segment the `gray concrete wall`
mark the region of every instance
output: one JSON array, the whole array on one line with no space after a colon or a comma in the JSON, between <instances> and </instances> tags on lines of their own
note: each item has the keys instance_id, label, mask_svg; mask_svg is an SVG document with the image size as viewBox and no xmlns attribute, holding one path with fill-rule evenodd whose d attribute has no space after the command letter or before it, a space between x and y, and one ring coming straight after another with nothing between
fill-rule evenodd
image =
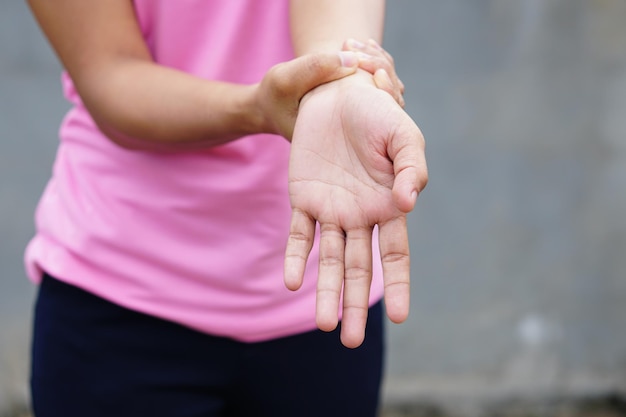
<instances>
[{"instance_id":1,"label":"gray concrete wall","mask_svg":"<svg viewBox=\"0 0 626 417\"><path fill-rule=\"evenodd\" d=\"M30 15L25 1L0 1L0 414L10 403L23 401L27 396L29 333L34 289L25 278L22 260L24 247L33 232L33 214L36 203L49 175L57 142L56 135L60 119L68 107L61 96L58 65Z\"/></svg>"},{"instance_id":2,"label":"gray concrete wall","mask_svg":"<svg viewBox=\"0 0 626 417\"><path fill-rule=\"evenodd\" d=\"M409 398L420 395L437 397L576 394L626 389L626 59L626 2L619 0L508 0L413 2L408 0L390 2L387 45L398 58L399 71L408 86L407 108L423 128L427 140L431 181L412 220L413 280L413 312L408 325L391 328L388 397Z\"/></svg>"},{"instance_id":3,"label":"gray concrete wall","mask_svg":"<svg viewBox=\"0 0 626 417\"><path fill-rule=\"evenodd\" d=\"M385 397L388 402L410 401L497 400L509 397L574 396L626 391L626 23L626 2L621 0L389 0L386 46L397 59L398 72L407 86L407 110L424 130L427 140L431 181L410 219L413 266L412 315L406 325L389 325L388 362ZM0 2L0 277L0 411L14 399L26 399L27 364L31 307L34 291L24 277L20 254L33 231L32 212L51 169L59 120L67 107L60 95L57 64L22 1Z\"/></svg>"}]
</instances>

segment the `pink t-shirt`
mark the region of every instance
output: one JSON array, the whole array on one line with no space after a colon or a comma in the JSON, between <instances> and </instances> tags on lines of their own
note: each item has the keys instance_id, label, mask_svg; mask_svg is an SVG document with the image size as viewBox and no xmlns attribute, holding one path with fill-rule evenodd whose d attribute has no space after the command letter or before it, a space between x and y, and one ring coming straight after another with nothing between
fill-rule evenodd
<instances>
[{"instance_id":1,"label":"pink t-shirt","mask_svg":"<svg viewBox=\"0 0 626 417\"><path fill-rule=\"evenodd\" d=\"M65 118L60 129L60 143L52 175L39 204L36 215L37 233L25 251L28 276L37 283L43 270L60 279L123 306L185 325L203 332L248 341L260 341L315 329L315 292L318 256L317 247L311 253L303 288L293 293L283 285L283 257L290 219L287 179L289 143L279 136L253 135L211 149L170 153L128 150L115 145L100 132L80 100L68 75L63 75L64 94L74 105ZM270 66L293 57L288 20L288 0L135 0L135 8L146 41L156 61L206 79L243 83L257 83ZM371 302L379 300L382 294L381 267L376 259Z\"/></svg>"}]
</instances>

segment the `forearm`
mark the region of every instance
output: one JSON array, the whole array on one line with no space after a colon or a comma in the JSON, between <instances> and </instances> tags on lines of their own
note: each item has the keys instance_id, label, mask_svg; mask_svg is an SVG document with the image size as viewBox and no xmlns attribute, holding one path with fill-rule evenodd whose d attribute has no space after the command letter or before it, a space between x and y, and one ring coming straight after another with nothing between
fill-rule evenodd
<instances>
[{"instance_id":1,"label":"forearm","mask_svg":"<svg viewBox=\"0 0 626 417\"><path fill-rule=\"evenodd\" d=\"M265 130L264 120L259 120L259 107L255 105L254 86L237 85L207 81L155 63L143 39L131 0L57 0L53 2L45 0L29 0L29 4L41 27L73 81L83 101L101 130L112 140L124 147L150 148L155 144L161 147L213 146L243 135Z\"/></svg>"},{"instance_id":2,"label":"forearm","mask_svg":"<svg viewBox=\"0 0 626 417\"><path fill-rule=\"evenodd\" d=\"M313 51L330 51L334 53L309 55L277 65L268 71L258 85L240 85L204 80L174 69L161 66L154 62L137 21L132 2L128 0L55 0L29 0L31 9L62 63L69 73L83 102L99 127L110 139L122 146L132 148L184 148L211 147L252 133L274 133L290 138L300 99L308 91L317 86L353 73L358 62L340 60L336 53L346 37L375 37L382 28L382 14L369 4L367 13L351 13L347 0L336 6L330 1L296 1L292 10L297 31L295 44L301 55ZM343 25L339 21L343 14L349 17ZM357 0L352 0L353 6L358 9ZM373 4L382 0L364 0Z\"/></svg>"},{"instance_id":3,"label":"forearm","mask_svg":"<svg viewBox=\"0 0 626 417\"><path fill-rule=\"evenodd\" d=\"M248 134L264 132L263 120L255 103L254 86L207 81L176 70L164 67L149 61L126 59L111 63L81 78L78 87L84 102L99 127L112 140L122 146L132 148L150 148L154 145L177 148L214 146Z\"/></svg>"},{"instance_id":4,"label":"forearm","mask_svg":"<svg viewBox=\"0 0 626 417\"><path fill-rule=\"evenodd\" d=\"M312 52L325 51L335 51L341 49L342 44L346 39L351 38L364 42L371 38L381 43L383 36L385 0L291 0L290 17L292 40L296 54L301 55Z\"/></svg>"}]
</instances>

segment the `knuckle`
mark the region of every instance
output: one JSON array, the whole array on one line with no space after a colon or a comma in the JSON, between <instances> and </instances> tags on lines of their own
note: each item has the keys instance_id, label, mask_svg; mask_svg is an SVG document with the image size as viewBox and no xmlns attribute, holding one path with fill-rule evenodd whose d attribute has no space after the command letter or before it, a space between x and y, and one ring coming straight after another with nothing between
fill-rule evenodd
<instances>
[{"instance_id":1,"label":"knuckle","mask_svg":"<svg viewBox=\"0 0 626 417\"><path fill-rule=\"evenodd\" d=\"M383 254L381 258L383 263L388 264L406 264L408 265L410 261L410 257L408 253L395 251L394 252L390 252Z\"/></svg>"},{"instance_id":2,"label":"knuckle","mask_svg":"<svg viewBox=\"0 0 626 417\"><path fill-rule=\"evenodd\" d=\"M285 255L285 261L291 261L306 262L308 258L301 253L297 252L298 253L289 253Z\"/></svg>"},{"instance_id":3,"label":"knuckle","mask_svg":"<svg viewBox=\"0 0 626 417\"><path fill-rule=\"evenodd\" d=\"M361 266L356 264L355 266L351 266L346 268L344 278L347 281L367 279L370 277L372 272L370 267Z\"/></svg>"},{"instance_id":4,"label":"knuckle","mask_svg":"<svg viewBox=\"0 0 626 417\"><path fill-rule=\"evenodd\" d=\"M372 59L378 69L379 68L385 69L386 72L391 75L391 71L392 67L387 60L383 57L377 56L379 57L375 57Z\"/></svg>"},{"instance_id":5,"label":"knuckle","mask_svg":"<svg viewBox=\"0 0 626 417\"><path fill-rule=\"evenodd\" d=\"M332 267L343 266L344 261L341 257L334 255L329 255L327 256L321 256L319 260L320 267Z\"/></svg>"},{"instance_id":6,"label":"knuckle","mask_svg":"<svg viewBox=\"0 0 626 417\"><path fill-rule=\"evenodd\" d=\"M307 244L312 243L313 239L311 236L305 233L298 231L291 231L288 238L290 242L297 243L302 243Z\"/></svg>"},{"instance_id":7,"label":"knuckle","mask_svg":"<svg viewBox=\"0 0 626 417\"><path fill-rule=\"evenodd\" d=\"M306 67L310 73L314 74L318 74L324 71L325 66L323 60L321 56L317 54L307 56L305 63Z\"/></svg>"},{"instance_id":8,"label":"knuckle","mask_svg":"<svg viewBox=\"0 0 626 417\"><path fill-rule=\"evenodd\" d=\"M321 287L319 285L316 291L317 296L329 296L332 298L339 298L341 291L335 288L325 287Z\"/></svg>"},{"instance_id":9,"label":"knuckle","mask_svg":"<svg viewBox=\"0 0 626 417\"><path fill-rule=\"evenodd\" d=\"M367 304L363 305L356 302L352 302L348 300L344 301L343 305L344 315L345 316L347 311L352 310L354 315L361 316L366 315L368 310L368 306Z\"/></svg>"},{"instance_id":10,"label":"knuckle","mask_svg":"<svg viewBox=\"0 0 626 417\"><path fill-rule=\"evenodd\" d=\"M282 63L274 66L268 71L267 75L269 79L273 94L279 97L287 96L291 88L291 78L286 63Z\"/></svg>"},{"instance_id":11,"label":"knuckle","mask_svg":"<svg viewBox=\"0 0 626 417\"><path fill-rule=\"evenodd\" d=\"M403 280L399 281L387 282L384 284L384 288L385 292L390 292L388 291L392 288L398 288L400 292L401 291L407 291L410 287L410 281L408 280Z\"/></svg>"}]
</instances>

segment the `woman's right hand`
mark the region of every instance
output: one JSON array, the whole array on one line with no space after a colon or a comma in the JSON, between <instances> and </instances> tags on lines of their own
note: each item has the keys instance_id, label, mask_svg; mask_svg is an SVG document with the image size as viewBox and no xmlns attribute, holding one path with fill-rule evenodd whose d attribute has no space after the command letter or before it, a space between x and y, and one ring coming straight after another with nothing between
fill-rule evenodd
<instances>
[{"instance_id":1,"label":"woman's right hand","mask_svg":"<svg viewBox=\"0 0 626 417\"><path fill-rule=\"evenodd\" d=\"M260 114L262 130L266 132L278 134L290 140L292 136L299 107L300 101L307 92L321 85L355 73L359 64L359 55L353 52L343 51L336 53L319 53L304 55L295 59L275 65L267 72L261 82L256 85L256 104Z\"/></svg>"},{"instance_id":2,"label":"woman's right hand","mask_svg":"<svg viewBox=\"0 0 626 417\"><path fill-rule=\"evenodd\" d=\"M405 86L397 75L395 69L395 65L393 57L373 39L370 39L365 43L353 39L349 39L344 42L342 50L347 51L352 51L358 53L361 58L359 61L359 68L371 73L374 77L374 81L377 87L389 93L396 101L400 106L404 108L405 104L403 97Z\"/></svg>"},{"instance_id":3,"label":"woman's right hand","mask_svg":"<svg viewBox=\"0 0 626 417\"><path fill-rule=\"evenodd\" d=\"M277 64L268 71L263 79L257 86L257 96L256 100L262 119L263 130L281 135L291 141L300 101L307 92L321 85L355 73L358 68L371 74L376 86L390 94L402 108L405 104L403 97L404 85L396 74L393 57L373 40L363 43L350 38L344 42L342 51L337 54L329 53L318 53L305 55L283 63Z\"/></svg>"}]
</instances>

